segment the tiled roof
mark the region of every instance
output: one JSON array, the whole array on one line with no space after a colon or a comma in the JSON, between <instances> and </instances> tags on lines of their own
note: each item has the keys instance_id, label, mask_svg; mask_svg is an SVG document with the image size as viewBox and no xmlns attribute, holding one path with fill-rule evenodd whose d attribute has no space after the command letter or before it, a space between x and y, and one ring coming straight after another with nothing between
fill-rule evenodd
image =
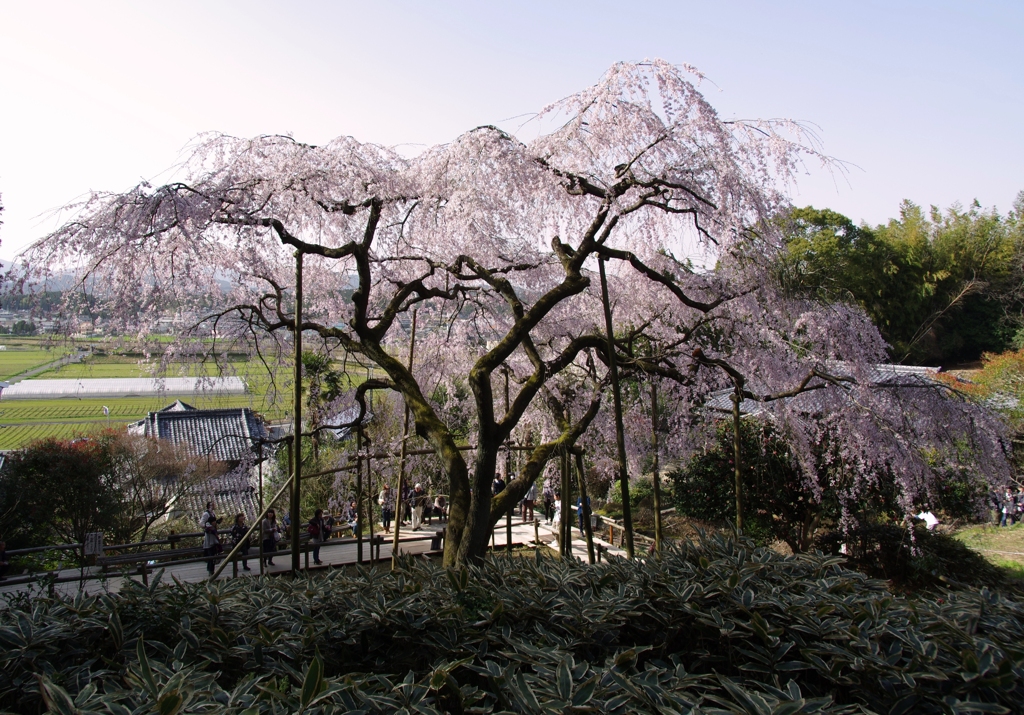
<instances>
[{"instance_id":1,"label":"tiled roof","mask_svg":"<svg viewBox=\"0 0 1024 715\"><path fill-rule=\"evenodd\" d=\"M224 475L212 478L196 486L181 496L178 502L174 507L174 511L179 511L198 521L204 510L206 502L213 501L219 518L221 528L229 528L234 522L235 514L244 513L250 525L257 514L258 504L255 486L251 482L251 476L241 470L234 470Z\"/></svg>"},{"instance_id":2,"label":"tiled roof","mask_svg":"<svg viewBox=\"0 0 1024 715\"><path fill-rule=\"evenodd\" d=\"M888 364L874 364L863 367L863 376L870 385L877 386L904 387L935 383L934 375L938 372L934 368ZM826 409L820 391L808 391L793 397L785 398L785 402L794 410L807 414L820 413ZM705 408L718 412L731 413L733 408L732 401L733 388L714 391L705 402ZM831 361L825 366L828 372L838 377L856 377L853 364L836 361ZM742 415L757 415L770 409L766 403L744 398L739 406ZM751 384L752 392L762 392L756 385Z\"/></svg>"},{"instance_id":3,"label":"tiled roof","mask_svg":"<svg viewBox=\"0 0 1024 715\"><path fill-rule=\"evenodd\" d=\"M330 425L344 425L355 422L359 415L361 407L357 404L349 408L338 413L324 423ZM347 426L329 430L337 440L341 441L347 439L350 435L352 431L352 427ZM363 416L361 425L367 425L371 423L374 416L371 412L367 411Z\"/></svg>"},{"instance_id":4,"label":"tiled roof","mask_svg":"<svg viewBox=\"0 0 1024 715\"><path fill-rule=\"evenodd\" d=\"M205 410L198 410L179 401L157 412L150 412L145 419L128 426L130 433L167 440L176 445L187 445L198 456L208 455L214 460L224 462L237 462L252 454L254 446L258 440L265 439L267 435L263 424L248 407Z\"/></svg>"}]
</instances>

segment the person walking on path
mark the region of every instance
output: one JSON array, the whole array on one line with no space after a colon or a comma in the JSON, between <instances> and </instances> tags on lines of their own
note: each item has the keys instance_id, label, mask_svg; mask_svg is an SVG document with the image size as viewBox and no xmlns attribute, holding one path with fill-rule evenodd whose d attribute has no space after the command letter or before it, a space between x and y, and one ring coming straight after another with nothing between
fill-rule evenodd
<instances>
[{"instance_id":1,"label":"person walking on path","mask_svg":"<svg viewBox=\"0 0 1024 715\"><path fill-rule=\"evenodd\" d=\"M244 513L238 513L235 518L231 531L231 535L234 546L240 545L238 553L242 556L242 567L246 572L251 570L247 563L247 557L250 547L250 542L247 536L248 529L245 524L245 517Z\"/></svg>"},{"instance_id":2,"label":"person walking on path","mask_svg":"<svg viewBox=\"0 0 1024 715\"><path fill-rule=\"evenodd\" d=\"M200 527L204 534L203 551L204 557L208 557L207 566L208 573L212 575L215 569L214 563L216 555L222 550L218 534L218 520L215 513L213 502L207 502L206 509L200 519Z\"/></svg>"},{"instance_id":3,"label":"person walking on path","mask_svg":"<svg viewBox=\"0 0 1024 715\"><path fill-rule=\"evenodd\" d=\"M261 524L261 534L263 546L263 556L265 565L273 565L273 554L276 550L277 542L280 537L280 529L277 523L275 509L269 509Z\"/></svg>"},{"instance_id":4,"label":"person walking on path","mask_svg":"<svg viewBox=\"0 0 1024 715\"><path fill-rule=\"evenodd\" d=\"M534 519L534 508L537 496L537 489L535 481L531 485L523 499L522 506L521 515L523 523L532 522Z\"/></svg>"},{"instance_id":5,"label":"person walking on path","mask_svg":"<svg viewBox=\"0 0 1024 715\"><path fill-rule=\"evenodd\" d=\"M394 518L395 499L395 495L388 484L385 483L378 499L379 504L381 508L382 524L385 533L390 533L390 527L393 516Z\"/></svg>"},{"instance_id":6,"label":"person walking on path","mask_svg":"<svg viewBox=\"0 0 1024 715\"><path fill-rule=\"evenodd\" d=\"M420 529L423 521L423 512L428 500L428 496L423 489L421 483L416 483L410 499L412 507L412 530L417 531Z\"/></svg>"},{"instance_id":7,"label":"person walking on path","mask_svg":"<svg viewBox=\"0 0 1024 715\"><path fill-rule=\"evenodd\" d=\"M543 501L545 518L548 524L552 524L554 514L555 496L553 488L549 482L546 482L543 490Z\"/></svg>"},{"instance_id":8,"label":"person walking on path","mask_svg":"<svg viewBox=\"0 0 1024 715\"><path fill-rule=\"evenodd\" d=\"M308 524L307 530L310 535L313 546L313 552L314 564L319 565L323 565L319 558L321 545L325 539L325 534L327 530L326 522L324 521L322 509L317 509L313 517Z\"/></svg>"}]
</instances>

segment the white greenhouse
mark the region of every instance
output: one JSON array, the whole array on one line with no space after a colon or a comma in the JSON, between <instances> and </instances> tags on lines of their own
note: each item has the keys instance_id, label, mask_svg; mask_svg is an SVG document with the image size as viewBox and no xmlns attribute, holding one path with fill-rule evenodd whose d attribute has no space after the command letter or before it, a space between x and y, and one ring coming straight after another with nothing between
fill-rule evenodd
<instances>
[{"instance_id":1,"label":"white greenhouse","mask_svg":"<svg viewBox=\"0 0 1024 715\"><path fill-rule=\"evenodd\" d=\"M0 400L123 397L166 396L211 396L245 394L246 384L239 376L224 377L114 378L54 379L26 379L0 389Z\"/></svg>"}]
</instances>

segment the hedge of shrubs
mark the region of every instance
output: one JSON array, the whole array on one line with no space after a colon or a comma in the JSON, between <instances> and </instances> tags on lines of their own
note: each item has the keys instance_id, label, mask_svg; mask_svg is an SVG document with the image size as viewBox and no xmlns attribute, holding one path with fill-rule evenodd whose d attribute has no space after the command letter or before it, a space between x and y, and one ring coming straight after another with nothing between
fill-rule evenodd
<instances>
[{"instance_id":1,"label":"hedge of shrubs","mask_svg":"<svg viewBox=\"0 0 1024 715\"><path fill-rule=\"evenodd\" d=\"M959 590L916 599L894 596L882 582L843 568L839 558L822 555L785 556L719 535L668 553L661 560L615 561L595 566L498 556L478 568L454 571L411 559L396 574L368 569L299 578L251 578L212 583L129 585L118 595L14 600L0 615L0 708L13 712L108 713L438 713L541 712L664 713L893 713L1020 712L1024 701L1024 606L996 592Z\"/></svg>"}]
</instances>

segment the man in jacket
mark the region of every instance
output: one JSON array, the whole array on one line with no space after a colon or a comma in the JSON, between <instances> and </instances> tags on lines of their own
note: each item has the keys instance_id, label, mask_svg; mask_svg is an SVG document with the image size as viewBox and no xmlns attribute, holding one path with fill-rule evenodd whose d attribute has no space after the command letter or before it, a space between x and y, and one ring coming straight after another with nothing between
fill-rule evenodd
<instances>
[{"instance_id":1,"label":"man in jacket","mask_svg":"<svg viewBox=\"0 0 1024 715\"><path fill-rule=\"evenodd\" d=\"M417 483L411 495L410 501L412 505L412 530L417 531L421 528L423 517L424 508L427 504L428 498L420 483Z\"/></svg>"}]
</instances>

